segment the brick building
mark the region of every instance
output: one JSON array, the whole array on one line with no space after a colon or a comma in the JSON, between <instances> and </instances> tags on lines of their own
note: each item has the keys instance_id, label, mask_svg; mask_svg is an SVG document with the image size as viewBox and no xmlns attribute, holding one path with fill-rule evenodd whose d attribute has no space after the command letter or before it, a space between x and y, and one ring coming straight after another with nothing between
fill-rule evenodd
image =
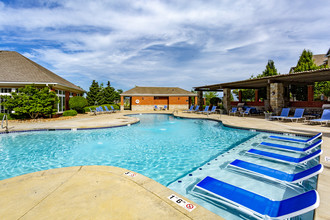
<instances>
[{"instance_id":1,"label":"brick building","mask_svg":"<svg viewBox=\"0 0 330 220\"><path fill-rule=\"evenodd\" d=\"M153 110L155 105L162 107L166 105L168 110L176 110L187 109L191 104L191 97L197 98L195 93L190 92L186 90L176 87L140 87L136 86L136 87L125 92L121 94L121 110L131 110L135 111L144 110Z\"/></svg>"},{"instance_id":2,"label":"brick building","mask_svg":"<svg viewBox=\"0 0 330 220\"><path fill-rule=\"evenodd\" d=\"M16 92L18 88L33 84L39 87L43 87L47 86L56 93L59 98L59 102L57 108L58 112L62 112L70 108L68 103L71 96L82 95L85 91L79 87L66 80L52 72L29 59L18 53L13 51L0 51L0 95L10 95L11 92ZM7 111L1 104L1 98L0 101L0 112L3 113Z\"/></svg>"}]
</instances>

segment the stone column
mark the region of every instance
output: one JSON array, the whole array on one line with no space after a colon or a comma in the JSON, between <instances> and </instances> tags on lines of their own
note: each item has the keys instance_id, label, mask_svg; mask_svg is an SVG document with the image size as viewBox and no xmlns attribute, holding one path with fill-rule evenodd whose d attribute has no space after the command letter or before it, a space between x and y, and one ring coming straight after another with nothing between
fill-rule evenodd
<instances>
[{"instance_id":1,"label":"stone column","mask_svg":"<svg viewBox=\"0 0 330 220\"><path fill-rule=\"evenodd\" d=\"M280 114L280 113L282 109L285 105L284 98L284 87L283 83L271 83L270 86L270 105L275 114Z\"/></svg>"},{"instance_id":2,"label":"stone column","mask_svg":"<svg viewBox=\"0 0 330 220\"><path fill-rule=\"evenodd\" d=\"M197 91L197 103L199 106L200 111L203 107L204 103L203 95L203 91Z\"/></svg>"},{"instance_id":3,"label":"stone column","mask_svg":"<svg viewBox=\"0 0 330 220\"><path fill-rule=\"evenodd\" d=\"M270 103L270 85L268 82L266 90L266 100L264 100L264 107L266 111L270 111L271 110Z\"/></svg>"},{"instance_id":4,"label":"stone column","mask_svg":"<svg viewBox=\"0 0 330 220\"><path fill-rule=\"evenodd\" d=\"M231 89L227 88L223 89L223 104L224 108L228 114L229 110L230 112L231 106Z\"/></svg>"}]
</instances>

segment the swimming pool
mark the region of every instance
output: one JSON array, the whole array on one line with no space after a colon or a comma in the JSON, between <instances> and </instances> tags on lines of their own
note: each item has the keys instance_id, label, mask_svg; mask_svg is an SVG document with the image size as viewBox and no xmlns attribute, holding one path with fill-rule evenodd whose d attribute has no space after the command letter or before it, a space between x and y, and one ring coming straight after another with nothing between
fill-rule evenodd
<instances>
[{"instance_id":1,"label":"swimming pool","mask_svg":"<svg viewBox=\"0 0 330 220\"><path fill-rule=\"evenodd\" d=\"M316 178L303 187L292 190L280 184L270 184L262 180L253 178L225 169L227 163L238 157L288 172L295 172L299 168L248 157L243 152L265 139L270 134L246 130L233 129L224 126L219 122L207 120L175 118L171 115L155 114L144 114L142 115L131 115L140 119L140 123L134 125L108 129L99 129L75 131L50 131L19 133L14 133L6 135L0 135L0 160L2 161L0 169L0 179L4 179L27 173L54 168L84 165L105 165L122 167L145 175L202 205L212 211L226 218L232 219L241 218L235 211L223 208L190 195L189 190L194 183L205 176L210 175L231 183L260 193L270 198L277 199L285 198L306 190L306 188L315 188ZM309 219L311 214L303 219Z\"/></svg>"}]
</instances>

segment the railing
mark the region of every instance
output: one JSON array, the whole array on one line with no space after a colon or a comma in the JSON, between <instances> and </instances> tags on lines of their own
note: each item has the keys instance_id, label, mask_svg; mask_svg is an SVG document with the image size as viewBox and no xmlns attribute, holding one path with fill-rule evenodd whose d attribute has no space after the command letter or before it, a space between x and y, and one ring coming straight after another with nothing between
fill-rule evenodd
<instances>
[{"instance_id":1,"label":"railing","mask_svg":"<svg viewBox=\"0 0 330 220\"><path fill-rule=\"evenodd\" d=\"M8 134L9 130L8 123L8 116L5 114L3 117L1 125L2 130L3 129L5 129L5 130ZM6 120L6 126L4 126L4 120Z\"/></svg>"}]
</instances>

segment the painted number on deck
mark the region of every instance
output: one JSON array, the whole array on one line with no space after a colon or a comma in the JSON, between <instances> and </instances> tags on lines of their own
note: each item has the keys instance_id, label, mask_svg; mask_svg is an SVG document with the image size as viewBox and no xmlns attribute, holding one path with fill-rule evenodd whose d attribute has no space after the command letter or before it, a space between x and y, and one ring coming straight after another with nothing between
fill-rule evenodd
<instances>
[{"instance_id":1,"label":"painted number on deck","mask_svg":"<svg viewBox=\"0 0 330 220\"><path fill-rule=\"evenodd\" d=\"M137 176L137 174L132 172L128 172L130 171L123 173L128 176L135 177Z\"/></svg>"},{"instance_id":2,"label":"painted number on deck","mask_svg":"<svg viewBox=\"0 0 330 220\"><path fill-rule=\"evenodd\" d=\"M167 198L184 208L190 212L196 208L196 206L192 204L177 196L173 194Z\"/></svg>"}]
</instances>

